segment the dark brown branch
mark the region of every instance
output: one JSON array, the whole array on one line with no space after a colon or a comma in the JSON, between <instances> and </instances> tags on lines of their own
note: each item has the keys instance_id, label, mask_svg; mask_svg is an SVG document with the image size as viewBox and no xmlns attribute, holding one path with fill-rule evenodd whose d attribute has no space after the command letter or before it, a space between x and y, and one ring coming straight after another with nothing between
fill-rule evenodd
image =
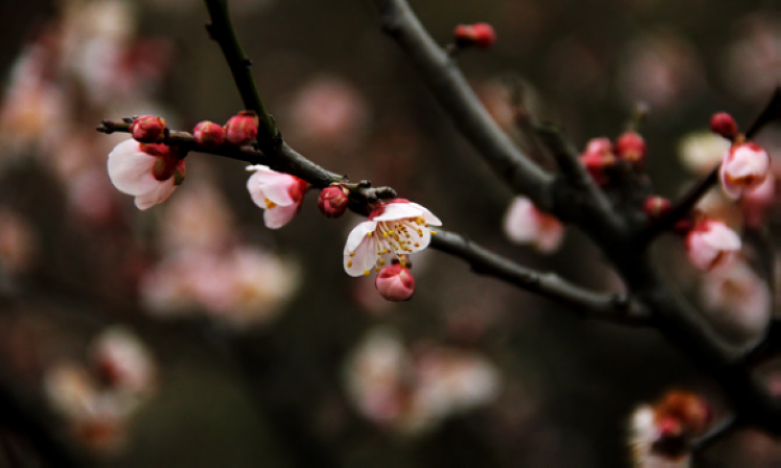
<instances>
[{"instance_id":1,"label":"dark brown branch","mask_svg":"<svg viewBox=\"0 0 781 468\"><path fill-rule=\"evenodd\" d=\"M231 21L226 0L206 0L205 2L212 22L206 26L211 38L218 43L227 61L245 107L256 112L260 120L259 131L259 147L268 152L282 142L272 116L268 114L263 104L253 75L251 71L251 61L246 55L239 41Z\"/></svg>"},{"instance_id":2,"label":"dark brown branch","mask_svg":"<svg viewBox=\"0 0 781 468\"><path fill-rule=\"evenodd\" d=\"M437 234L432 237L432 247L460 258L469 263L473 271L481 275L492 276L529 291L534 292L583 313L585 317L614 321L630 324L638 325L647 323L651 313L641 303L618 294L604 294L596 293L570 283L553 273L542 273L526 268L490 251L459 235L447 231L437 230Z\"/></svg>"},{"instance_id":3,"label":"dark brown branch","mask_svg":"<svg viewBox=\"0 0 781 468\"><path fill-rule=\"evenodd\" d=\"M465 78L446 51L434 42L404 0L374 0L381 14L384 30L397 41L407 54L426 84L453 120L457 128L479 151L493 169L518 193L527 195L543 210L552 211L551 187L554 179L528 158L496 124L482 105Z\"/></svg>"}]
</instances>

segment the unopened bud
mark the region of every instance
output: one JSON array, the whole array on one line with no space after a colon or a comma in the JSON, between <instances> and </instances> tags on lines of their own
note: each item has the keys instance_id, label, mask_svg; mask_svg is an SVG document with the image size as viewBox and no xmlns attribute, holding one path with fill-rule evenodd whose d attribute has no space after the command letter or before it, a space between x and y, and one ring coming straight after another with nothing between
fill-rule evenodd
<instances>
[{"instance_id":1,"label":"unopened bud","mask_svg":"<svg viewBox=\"0 0 781 468\"><path fill-rule=\"evenodd\" d=\"M377 275L375 281L375 285L382 297L389 301L396 302L406 301L410 299L414 293L415 289L415 281L409 269L399 263L384 267Z\"/></svg>"},{"instance_id":2,"label":"unopened bud","mask_svg":"<svg viewBox=\"0 0 781 468\"><path fill-rule=\"evenodd\" d=\"M644 162L647 150L644 139L638 134L634 132L626 132L619 137L615 145L615 152L618 157L627 161L628 161L634 165L640 165Z\"/></svg>"},{"instance_id":3,"label":"unopened bud","mask_svg":"<svg viewBox=\"0 0 781 468\"><path fill-rule=\"evenodd\" d=\"M487 23L476 23L472 25L458 25L454 31L454 38L456 46L463 48L475 46L484 49L491 47L496 42L496 34L492 26Z\"/></svg>"},{"instance_id":4,"label":"unopened bud","mask_svg":"<svg viewBox=\"0 0 781 468\"><path fill-rule=\"evenodd\" d=\"M583 163L587 170L598 185L603 185L608 183L609 179L605 171L616 163L616 158L613 152L613 146L608 138L596 138L589 141L585 151L580 157L581 162Z\"/></svg>"},{"instance_id":5,"label":"unopened bud","mask_svg":"<svg viewBox=\"0 0 781 468\"><path fill-rule=\"evenodd\" d=\"M193 134L196 143L206 149L214 149L220 146L225 140L225 131L222 126L210 121L202 121L195 126Z\"/></svg>"},{"instance_id":6,"label":"unopened bud","mask_svg":"<svg viewBox=\"0 0 781 468\"><path fill-rule=\"evenodd\" d=\"M730 114L722 112L713 115L710 120L710 127L713 132L720 135L725 138L732 140L736 138L738 135L739 130L736 122Z\"/></svg>"},{"instance_id":7,"label":"unopened bud","mask_svg":"<svg viewBox=\"0 0 781 468\"><path fill-rule=\"evenodd\" d=\"M236 146L244 146L257 137L258 131L257 127L259 122L257 115L254 111L247 111L245 110L230 118L225 127L226 138L229 143Z\"/></svg>"},{"instance_id":8,"label":"unopened bud","mask_svg":"<svg viewBox=\"0 0 781 468\"><path fill-rule=\"evenodd\" d=\"M644 203L644 211L649 218L654 219L659 218L670 210L671 204L669 200L659 196L652 196L647 199Z\"/></svg>"},{"instance_id":9,"label":"unopened bud","mask_svg":"<svg viewBox=\"0 0 781 468\"><path fill-rule=\"evenodd\" d=\"M137 118L130 124L130 131L133 138L137 141L145 143L151 143L162 142L165 138L165 131L166 125L165 121L162 117L150 115L145 115Z\"/></svg>"},{"instance_id":10,"label":"unopened bud","mask_svg":"<svg viewBox=\"0 0 781 468\"><path fill-rule=\"evenodd\" d=\"M348 206L348 196L349 192L342 186L337 184L324 188L321 192L318 199L318 207L325 216L331 218L338 218L344 214Z\"/></svg>"}]
</instances>

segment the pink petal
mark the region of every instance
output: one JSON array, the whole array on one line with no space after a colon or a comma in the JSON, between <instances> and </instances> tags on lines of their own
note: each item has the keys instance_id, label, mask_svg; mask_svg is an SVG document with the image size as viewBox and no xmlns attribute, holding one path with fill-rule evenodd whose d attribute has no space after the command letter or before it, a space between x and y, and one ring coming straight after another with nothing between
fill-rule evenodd
<instances>
[{"instance_id":1,"label":"pink petal","mask_svg":"<svg viewBox=\"0 0 781 468\"><path fill-rule=\"evenodd\" d=\"M540 222L533 204L527 197L516 197L512 202L508 210L504 220L504 229L506 234L510 240L518 244L534 243L538 239L540 232Z\"/></svg>"},{"instance_id":2,"label":"pink petal","mask_svg":"<svg viewBox=\"0 0 781 468\"><path fill-rule=\"evenodd\" d=\"M110 179L117 189L124 193L131 195L138 195L154 189L160 182L155 179L152 171L157 158L140 151L138 142L131 139L118 144L108 156L107 166Z\"/></svg>"},{"instance_id":3,"label":"pink petal","mask_svg":"<svg viewBox=\"0 0 781 468\"><path fill-rule=\"evenodd\" d=\"M372 219L372 221L380 222L387 221L392 221L410 218L415 218L422 217L423 213L421 209L410 203L389 203L385 208L384 212L380 215Z\"/></svg>"},{"instance_id":4,"label":"pink petal","mask_svg":"<svg viewBox=\"0 0 781 468\"><path fill-rule=\"evenodd\" d=\"M376 229L377 223L373 221L366 221L357 225L349 234L343 253L346 255L355 251L358 247L366 238L368 233L373 233Z\"/></svg>"},{"instance_id":5,"label":"pink petal","mask_svg":"<svg viewBox=\"0 0 781 468\"><path fill-rule=\"evenodd\" d=\"M291 221L298 211L298 205L293 204L288 206L277 206L273 208L265 210L264 217L264 223L268 229L278 229L284 226Z\"/></svg>"},{"instance_id":6,"label":"pink petal","mask_svg":"<svg viewBox=\"0 0 781 468\"><path fill-rule=\"evenodd\" d=\"M375 236L369 237L364 236L363 240L354 251L349 253L345 252L344 257L344 266L347 274L354 277L365 276L368 272L372 272L375 268L377 260L376 249L375 245L376 241ZM355 254L351 257L349 254Z\"/></svg>"},{"instance_id":7,"label":"pink petal","mask_svg":"<svg viewBox=\"0 0 781 468\"><path fill-rule=\"evenodd\" d=\"M408 203L422 212L422 216L427 224L434 226L441 226L442 224L441 220L433 214L433 213L423 206L413 202Z\"/></svg>"},{"instance_id":8,"label":"pink petal","mask_svg":"<svg viewBox=\"0 0 781 468\"><path fill-rule=\"evenodd\" d=\"M256 195L257 191L262 192L262 196L267 199L278 205L285 206L294 204L295 200L290 195L290 189L298 182L295 178L287 174L277 172L272 170L266 166L260 165L250 166L246 169L256 171L250 178L248 182L248 189L253 196L255 203L262 208L265 208L265 200L261 200L260 204L256 199Z\"/></svg>"},{"instance_id":9,"label":"pink petal","mask_svg":"<svg viewBox=\"0 0 781 468\"><path fill-rule=\"evenodd\" d=\"M135 203L138 209L142 211L161 203L168 199L177 187L174 183L174 177L162 182L158 182L156 187L145 193L137 195L135 199Z\"/></svg>"}]
</instances>

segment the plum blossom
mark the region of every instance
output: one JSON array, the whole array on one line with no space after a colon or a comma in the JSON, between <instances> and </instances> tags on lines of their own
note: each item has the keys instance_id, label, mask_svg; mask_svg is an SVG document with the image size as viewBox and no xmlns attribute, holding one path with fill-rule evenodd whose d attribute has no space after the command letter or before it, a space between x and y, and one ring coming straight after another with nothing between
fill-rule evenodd
<instances>
[{"instance_id":1,"label":"plum blossom","mask_svg":"<svg viewBox=\"0 0 781 468\"><path fill-rule=\"evenodd\" d=\"M168 199L185 177L185 164L184 159L179 159L176 148L160 144L144 144L131 139L118 144L108 156L108 171L111 181L118 190L124 193L135 196L135 204L141 210L145 210Z\"/></svg>"},{"instance_id":2,"label":"plum blossom","mask_svg":"<svg viewBox=\"0 0 781 468\"><path fill-rule=\"evenodd\" d=\"M730 141L720 136L710 132L695 132L687 135L680 140L678 144L678 154L685 167L694 173L702 175L706 174L719 164L725 155L729 150L731 145Z\"/></svg>"},{"instance_id":3,"label":"plum blossom","mask_svg":"<svg viewBox=\"0 0 781 468\"><path fill-rule=\"evenodd\" d=\"M564 236L564 227L556 218L541 211L526 197L516 197L511 203L504 220L504 230L510 240L519 244L532 244L543 253L550 253L556 251L560 246Z\"/></svg>"},{"instance_id":4,"label":"plum blossom","mask_svg":"<svg viewBox=\"0 0 781 468\"><path fill-rule=\"evenodd\" d=\"M720 221L710 219L706 219L698 222L685 238L690 261L698 268L704 271L709 271L717 266L727 264L736 252L740 250L742 246L741 240L737 233Z\"/></svg>"},{"instance_id":5,"label":"plum blossom","mask_svg":"<svg viewBox=\"0 0 781 468\"><path fill-rule=\"evenodd\" d=\"M300 211L304 196L309 185L308 183L294 176L274 171L263 165L247 166L247 171L255 171L247 183L247 188L255 204L265 210L264 217L264 224L270 229L278 229L286 225Z\"/></svg>"},{"instance_id":6,"label":"plum blossom","mask_svg":"<svg viewBox=\"0 0 781 468\"><path fill-rule=\"evenodd\" d=\"M392 302L398 302L410 300L415 290L415 281L409 269L397 263L383 268L376 277L375 282L376 288L385 299Z\"/></svg>"},{"instance_id":7,"label":"plum blossom","mask_svg":"<svg viewBox=\"0 0 781 468\"><path fill-rule=\"evenodd\" d=\"M774 174L770 172L763 183L757 186L744 191L740 201L740 207L743 213L746 225L753 227L759 227L763 224L767 217L767 212L773 207L775 200L776 182L776 178Z\"/></svg>"},{"instance_id":8,"label":"plum blossom","mask_svg":"<svg viewBox=\"0 0 781 468\"><path fill-rule=\"evenodd\" d=\"M121 326L114 326L103 331L96 339L92 347L92 358L103 380L112 388L119 392L125 392L135 395L144 395L149 393L155 388L156 372L156 367L148 349L129 329Z\"/></svg>"},{"instance_id":9,"label":"plum blossom","mask_svg":"<svg viewBox=\"0 0 781 468\"><path fill-rule=\"evenodd\" d=\"M757 187L764 181L770 171L770 157L764 149L755 143L750 142L734 145L725 156L721 164L720 175L723 190L729 196L734 199L740 198L745 189Z\"/></svg>"},{"instance_id":10,"label":"plum blossom","mask_svg":"<svg viewBox=\"0 0 781 468\"><path fill-rule=\"evenodd\" d=\"M349 235L344 250L345 271L351 276L366 276L373 270L378 271L393 258L423 250L429 245L433 231L428 230L428 226L441 226L441 221L427 209L420 205L404 199L396 199L390 202L379 204L371 213L368 220L357 225Z\"/></svg>"}]
</instances>

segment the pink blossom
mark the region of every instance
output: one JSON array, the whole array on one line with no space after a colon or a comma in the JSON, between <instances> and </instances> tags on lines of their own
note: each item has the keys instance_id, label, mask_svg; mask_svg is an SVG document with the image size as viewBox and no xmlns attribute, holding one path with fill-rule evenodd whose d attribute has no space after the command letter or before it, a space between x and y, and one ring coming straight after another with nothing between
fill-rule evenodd
<instances>
[{"instance_id":1,"label":"pink blossom","mask_svg":"<svg viewBox=\"0 0 781 468\"><path fill-rule=\"evenodd\" d=\"M763 182L759 185L745 190L740 201L740 205L743 212L745 221L748 226L755 227L760 227L764 222L767 216L767 211L773 206L775 199L775 191L776 179L774 174L770 172Z\"/></svg>"},{"instance_id":2,"label":"pink blossom","mask_svg":"<svg viewBox=\"0 0 781 468\"><path fill-rule=\"evenodd\" d=\"M255 204L265 210L264 217L264 224L270 229L278 229L286 225L300 211L304 196L308 187L308 183L294 176L274 171L263 165L247 166L247 171L255 171L247 183L248 190Z\"/></svg>"},{"instance_id":3,"label":"pink blossom","mask_svg":"<svg viewBox=\"0 0 781 468\"><path fill-rule=\"evenodd\" d=\"M511 241L520 244L529 244L533 245L542 252L549 253L556 251L561 244L564 236L564 227L556 218L541 211L526 197L516 197L508 209L504 222L504 231Z\"/></svg>"},{"instance_id":4,"label":"pink blossom","mask_svg":"<svg viewBox=\"0 0 781 468\"><path fill-rule=\"evenodd\" d=\"M344 250L345 271L351 276L368 275L373 268L377 271L393 258L423 250L429 245L432 233L427 226L440 226L442 222L427 209L418 204L402 199L397 199L390 202L379 204L369 216L369 220L361 223L352 230L348 237Z\"/></svg>"},{"instance_id":5,"label":"pink blossom","mask_svg":"<svg viewBox=\"0 0 781 468\"><path fill-rule=\"evenodd\" d=\"M770 158L767 152L760 146L752 142L734 145L723 159L720 171L721 182L725 193L733 199L740 198L745 189L756 187L764 181L770 171Z\"/></svg>"},{"instance_id":6,"label":"pink blossom","mask_svg":"<svg viewBox=\"0 0 781 468\"><path fill-rule=\"evenodd\" d=\"M154 390L156 377L156 367L151 355L145 344L138 339L129 329L121 326L114 326L103 331L96 339L92 348L92 358L103 380L114 390L120 392L127 392L134 395L145 395Z\"/></svg>"},{"instance_id":7,"label":"pink blossom","mask_svg":"<svg viewBox=\"0 0 781 468\"><path fill-rule=\"evenodd\" d=\"M400 264L394 264L385 267L380 271L375 280L375 284L376 288L385 299L392 302L398 302L410 300L415 290L415 282L414 278L409 270Z\"/></svg>"},{"instance_id":8,"label":"pink blossom","mask_svg":"<svg viewBox=\"0 0 781 468\"><path fill-rule=\"evenodd\" d=\"M348 196L349 192L343 186L337 185L333 185L323 189L320 194L318 200L318 207L325 216L331 218L337 218L343 215L347 208L349 200Z\"/></svg>"},{"instance_id":9,"label":"pink blossom","mask_svg":"<svg viewBox=\"0 0 781 468\"><path fill-rule=\"evenodd\" d=\"M727 264L732 258L734 253L740 250L742 245L741 240L737 233L720 221L710 219L706 219L697 223L686 237L686 244L690 260L696 267L704 271L709 271L717 266Z\"/></svg>"},{"instance_id":10,"label":"pink blossom","mask_svg":"<svg viewBox=\"0 0 781 468\"><path fill-rule=\"evenodd\" d=\"M168 199L177 187L183 180L185 173L185 164L184 159L179 159L174 148L159 144L143 144L131 139L118 144L108 156L108 171L111 181L118 190L124 193L135 196L135 204L141 210L145 210Z\"/></svg>"}]
</instances>

